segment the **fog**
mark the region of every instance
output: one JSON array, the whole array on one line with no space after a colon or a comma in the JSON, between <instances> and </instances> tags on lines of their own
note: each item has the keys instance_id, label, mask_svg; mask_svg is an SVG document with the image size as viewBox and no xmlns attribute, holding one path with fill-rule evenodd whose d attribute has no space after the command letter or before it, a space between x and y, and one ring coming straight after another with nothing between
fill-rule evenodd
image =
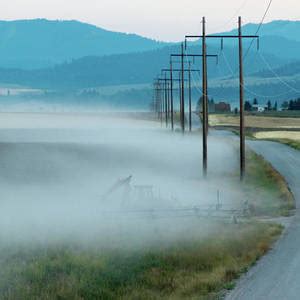
<instances>
[{"instance_id":1,"label":"fog","mask_svg":"<svg viewBox=\"0 0 300 300\"><path fill-rule=\"evenodd\" d=\"M0 213L0 239L11 242L50 243L60 240L70 240L87 243L97 240L106 245L113 241L130 240L145 244L154 242L161 231L170 232L169 238L177 238L184 232L205 230L195 226L195 216L189 211L196 207L216 206L218 194L223 205L231 208L240 207L242 201L238 184L238 153L233 141L226 137L215 135L209 136L209 175L207 181L202 178L202 157L201 134L197 132L183 136L180 132L172 133L158 122L136 120L101 114L48 114L26 113L1 113L0 118L0 188L1 192ZM132 175L130 186L120 184L122 180ZM112 192L116 184L121 186Z\"/></svg>"}]
</instances>

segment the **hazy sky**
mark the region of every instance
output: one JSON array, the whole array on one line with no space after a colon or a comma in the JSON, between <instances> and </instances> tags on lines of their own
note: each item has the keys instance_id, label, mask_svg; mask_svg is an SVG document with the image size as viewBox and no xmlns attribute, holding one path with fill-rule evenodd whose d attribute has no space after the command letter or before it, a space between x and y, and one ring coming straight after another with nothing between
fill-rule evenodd
<instances>
[{"instance_id":1,"label":"hazy sky","mask_svg":"<svg viewBox=\"0 0 300 300\"><path fill-rule=\"evenodd\" d=\"M245 22L259 22L270 0L153 0L0 0L0 19L4 20L36 18L61 19L75 19L94 24L107 29L125 32L130 32L157 39L164 40L180 40L187 33L199 33L201 17L205 14L208 24L207 24L209 32L220 31L236 26L236 16L240 13L243 17ZM300 19L300 0L274 0L266 21L277 19Z\"/></svg>"}]
</instances>

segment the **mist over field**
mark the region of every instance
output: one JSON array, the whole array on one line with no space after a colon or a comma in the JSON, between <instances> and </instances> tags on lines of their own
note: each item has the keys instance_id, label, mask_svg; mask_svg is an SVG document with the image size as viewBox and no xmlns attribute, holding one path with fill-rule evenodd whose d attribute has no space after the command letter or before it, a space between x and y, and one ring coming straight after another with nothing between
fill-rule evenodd
<instances>
[{"instance_id":1,"label":"mist over field","mask_svg":"<svg viewBox=\"0 0 300 300\"><path fill-rule=\"evenodd\" d=\"M191 208L203 205L216 205L219 190L222 203L233 206L241 202L236 181L223 178L235 176L238 164L237 150L218 136L210 138L210 177L214 180L202 181L201 140L200 135L183 136L179 133L171 135L156 122L132 120L118 117L108 117L103 114L11 114L1 114L0 146L0 162L1 170L0 179L1 198L0 223L0 236L2 240L18 242L50 242L62 239L75 241L99 239L106 243L108 234L115 231L117 240L123 235L134 238L141 236L147 245L147 231L154 230L153 223L158 228L163 225L169 212L161 215L162 221L149 218L149 210L155 210ZM131 190L129 195L123 187L104 197L116 181L132 176ZM189 226L193 223L178 222L184 217L182 212L177 217L168 219L168 227L174 229L174 239L177 235L176 228L181 231L183 226ZM153 186L153 197L138 195L137 186ZM144 210L148 213L134 212Z\"/></svg>"},{"instance_id":2,"label":"mist over field","mask_svg":"<svg viewBox=\"0 0 300 300\"><path fill-rule=\"evenodd\" d=\"M272 10L282 13L274 0L260 2L255 6L247 0L226 3L227 9L236 8L229 15L220 10L221 18L212 3L195 1L183 8L175 0L170 7L154 1L142 4L143 13L139 14L133 0L115 3L112 14L102 2L53 5L58 19L42 19L53 14L45 1L23 1L26 9L10 0L12 6L2 12L0 25L0 300L62 299L83 300L95 299L116 300L251 299L296 299L295 292L300 294L299 273L294 263L300 262L298 216L299 140L296 134L299 130L300 87L300 20L276 20L278 15L269 16ZM96 23L83 10L69 18L79 7L79 4L98 15ZM138 35L147 28L149 36L164 37L168 30L170 35L164 42ZM158 28L161 21L156 18L167 8L168 13L163 18L166 26ZM25 19L12 20L10 8L17 17L21 9ZM210 26L230 18L227 23L215 29ZM239 284L238 279L250 269L250 273ZM95 25L100 21L107 29ZM194 11L193 4L203 9ZM275 244L284 230L286 234ZM250 11L255 7L255 19ZM114 18L119 11L123 17ZM172 17L178 25L172 26ZM113 22L105 25L106 18Z\"/></svg>"}]
</instances>

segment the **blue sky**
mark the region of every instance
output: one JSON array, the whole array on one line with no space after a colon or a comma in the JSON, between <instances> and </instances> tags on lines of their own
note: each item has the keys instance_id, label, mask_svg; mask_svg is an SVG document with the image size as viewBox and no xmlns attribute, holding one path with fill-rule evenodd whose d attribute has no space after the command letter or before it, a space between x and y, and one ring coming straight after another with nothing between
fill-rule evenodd
<instances>
[{"instance_id":1,"label":"blue sky","mask_svg":"<svg viewBox=\"0 0 300 300\"><path fill-rule=\"evenodd\" d=\"M56 19L75 19L86 22L91 23L104 28L117 31L135 33L145 36L161 40L167 40L171 41L180 40L185 33L189 33L194 34L200 31L200 23L202 15L206 15L207 19L207 25L209 32L215 32L230 29L236 26L236 17L239 13L243 16L244 22L259 22L267 5L269 0L151 0L1 0L0 5L0 19L4 20L21 19L41 18ZM300 19L300 0L274 0L266 21L277 19Z\"/></svg>"}]
</instances>

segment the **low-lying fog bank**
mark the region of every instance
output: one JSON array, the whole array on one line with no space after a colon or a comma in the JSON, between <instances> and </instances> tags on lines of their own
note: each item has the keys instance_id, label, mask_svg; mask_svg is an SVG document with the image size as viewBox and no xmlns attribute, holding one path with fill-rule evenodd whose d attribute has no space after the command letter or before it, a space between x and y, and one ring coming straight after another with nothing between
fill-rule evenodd
<instances>
[{"instance_id":1,"label":"low-lying fog bank","mask_svg":"<svg viewBox=\"0 0 300 300\"><path fill-rule=\"evenodd\" d=\"M102 114L11 114L0 115L0 188L1 192L0 217L0 237L16 241L37 240L50 242L62 238L92 240L96 237L106 243L113 232L120 237L143 238L146 242L149 231L159 231L166 227L172 228L173 236L185 229L190 230L194 221L192 217L189 224L181 220L186 216L181 213L168 217L169 210L182 209L203 206L216 206L218 191L222 204L234 207L241 204L237 173L238 165L237 150L229 139L219 136L211 136L209 142L209 178L206 182L202 178L202 155L201 136L196 134L183 136L179 133L172 134L155 122L106 117ZM126 184L122 185L122 180L132 175L130 186ZM151 217L151 211L160 211L160 218Z\"/></svg>"}]
</instances>

